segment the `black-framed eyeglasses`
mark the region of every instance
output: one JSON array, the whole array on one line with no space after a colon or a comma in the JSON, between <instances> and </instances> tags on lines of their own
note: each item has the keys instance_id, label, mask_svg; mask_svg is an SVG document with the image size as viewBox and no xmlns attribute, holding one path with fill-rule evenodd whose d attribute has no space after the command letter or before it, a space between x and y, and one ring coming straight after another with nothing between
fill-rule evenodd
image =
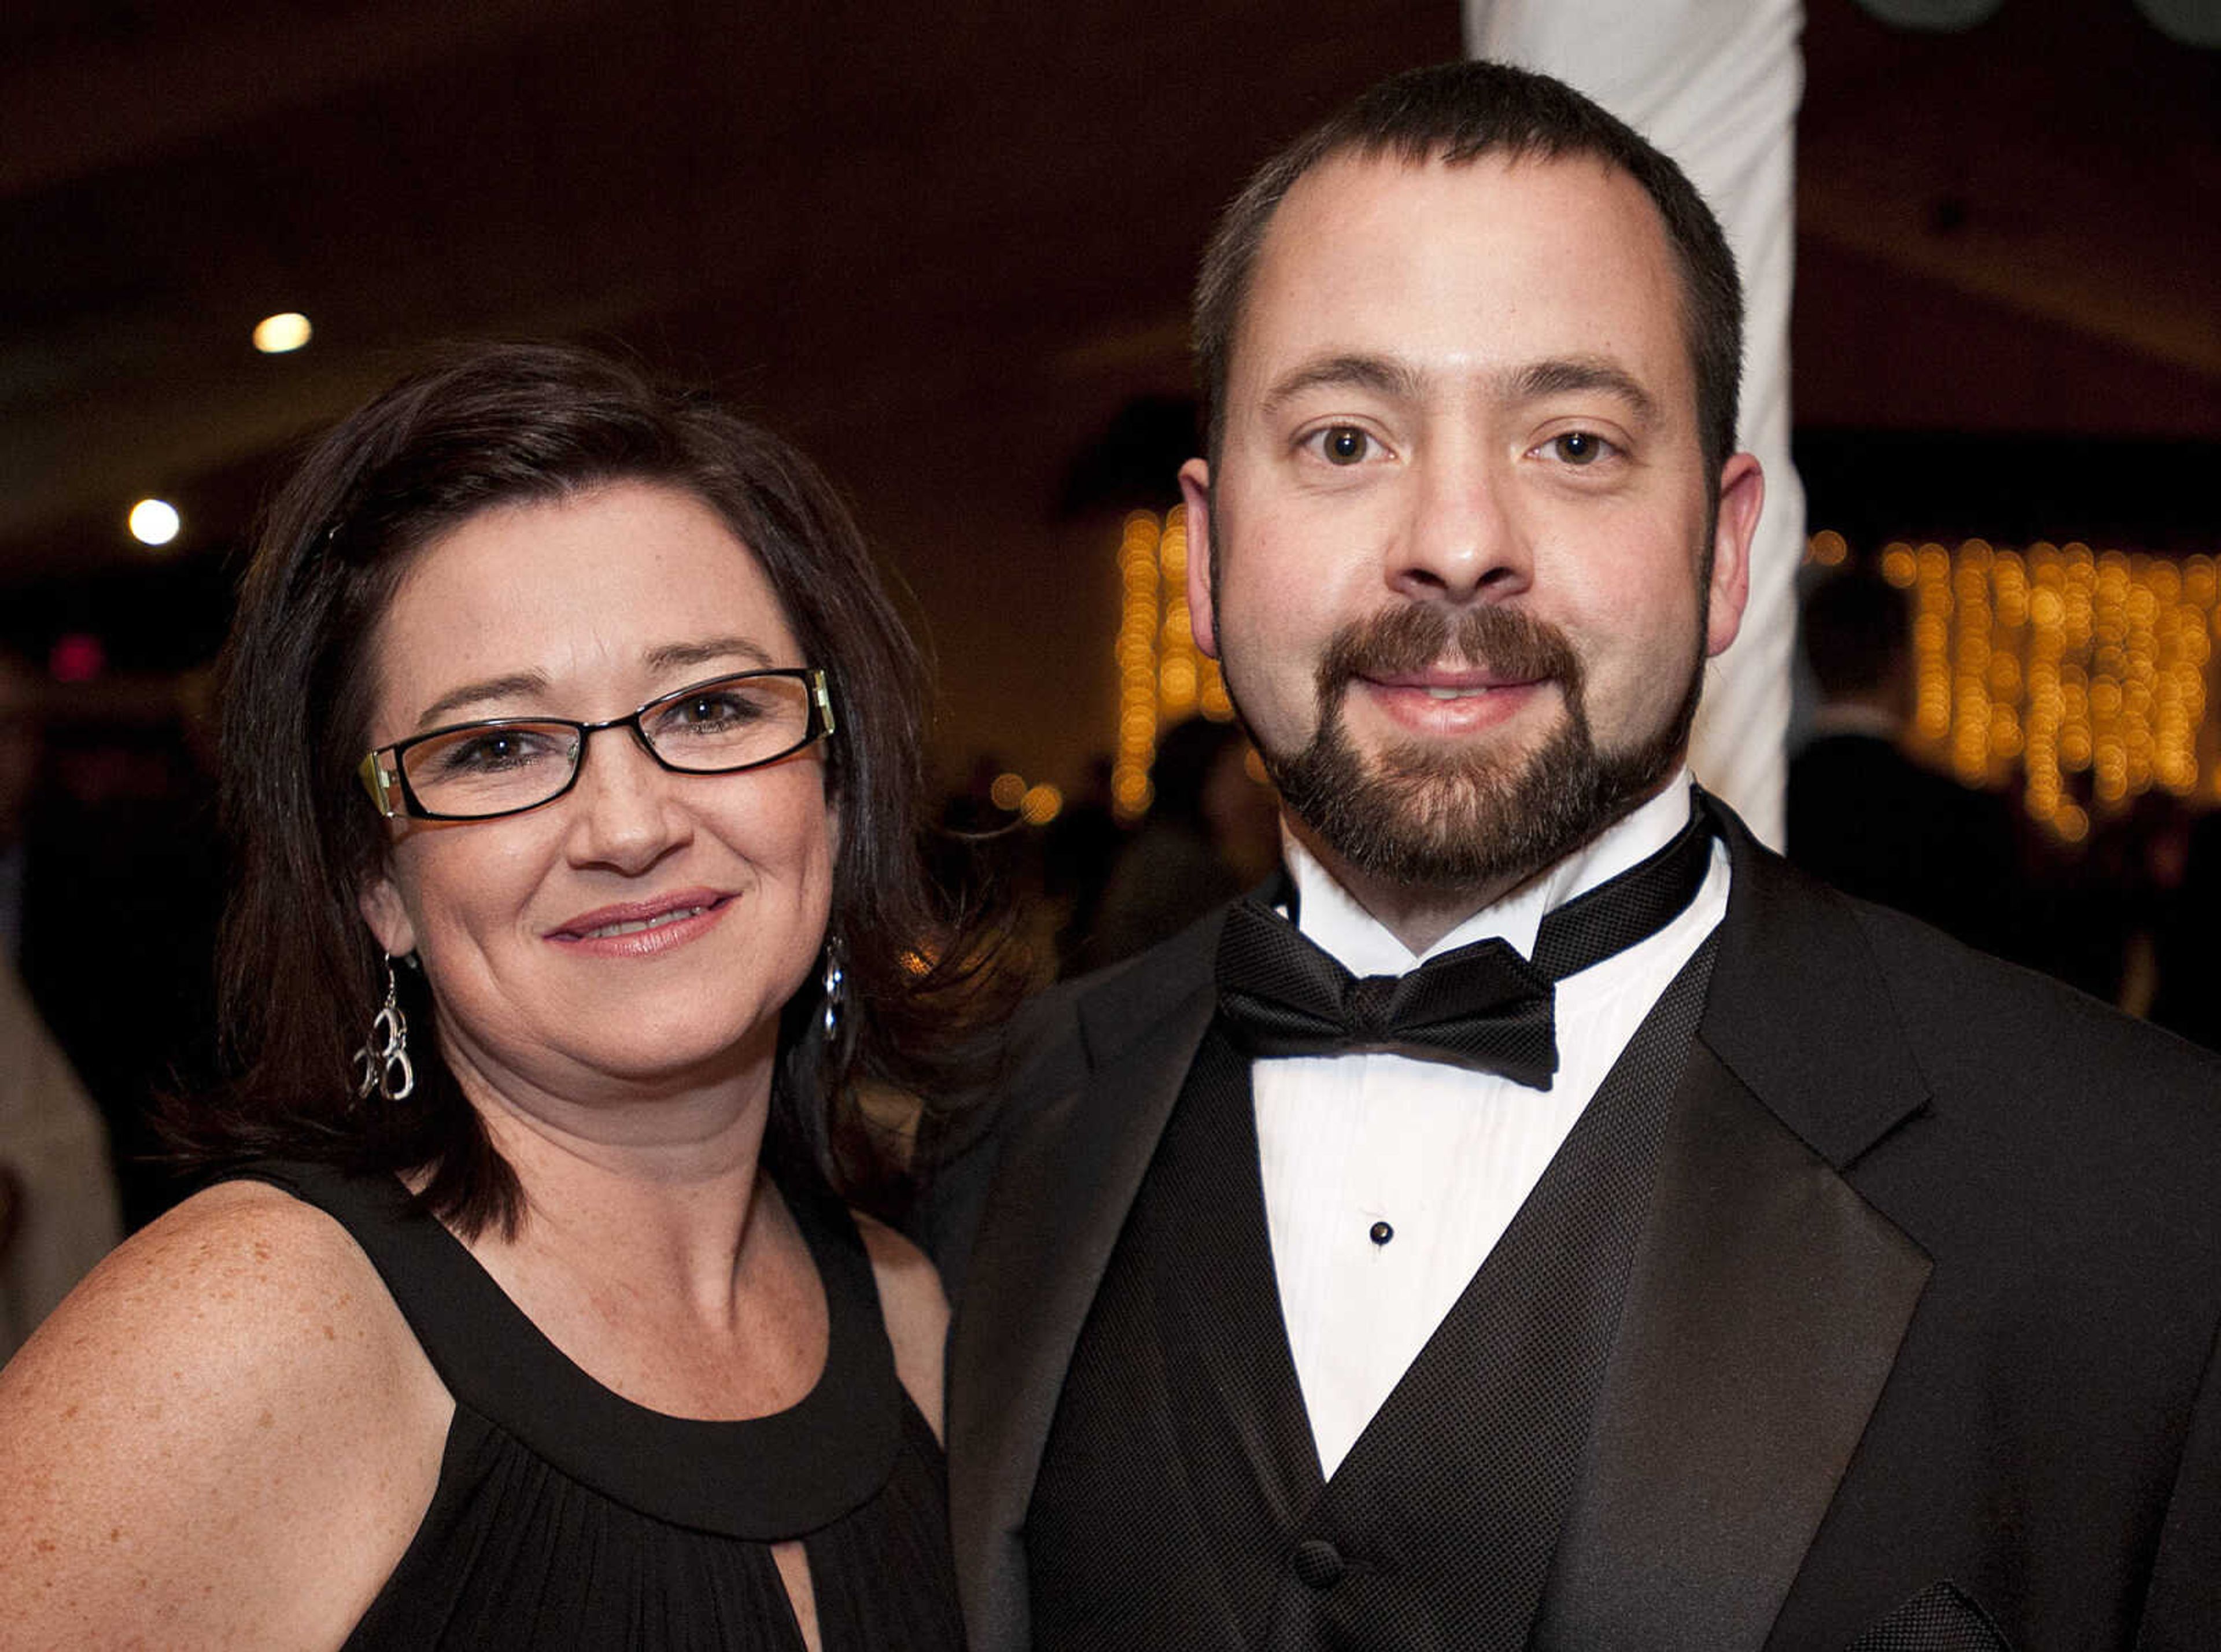
<instances>
[{"instance_id":1,"label":"black-framed eyeglasses","mask_svg":"<svg viewBox=\"0 0 2221 1652\"><path fill-rule=\"evenodd\" d=\"M549 717L500 717L447 725L374 749L362 759L358 772L381 815L429 820L478 820L521 813L563 797L576 783L591 735L623 727L663 769L685 774L730 774L775 762L832 734L835 726L828 674L815 666L752 670L699 682L652 700L628 716L599 723Z\"/></svg>"}]
</instances>

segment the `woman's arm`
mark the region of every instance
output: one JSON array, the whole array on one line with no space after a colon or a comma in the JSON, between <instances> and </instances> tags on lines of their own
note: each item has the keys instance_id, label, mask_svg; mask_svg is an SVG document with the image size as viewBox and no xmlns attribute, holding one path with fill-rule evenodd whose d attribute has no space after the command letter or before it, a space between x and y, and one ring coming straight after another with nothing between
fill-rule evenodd
<instances>
[{"instance_id":1,"label":"woman's arm","mask_svg":"<svg viewBox=\"0 0 2221 1652\"><path fill-rule=\"evenodd\" d=\"M110 1255L64 1303L0 1375L0 1649L148 1646L335 1647L344 1639L404 1550L431 1499L453 1405L366 1258L331 1219L272 1187L230 1183L192 1198Z\"/></svg>"}]
</instances>

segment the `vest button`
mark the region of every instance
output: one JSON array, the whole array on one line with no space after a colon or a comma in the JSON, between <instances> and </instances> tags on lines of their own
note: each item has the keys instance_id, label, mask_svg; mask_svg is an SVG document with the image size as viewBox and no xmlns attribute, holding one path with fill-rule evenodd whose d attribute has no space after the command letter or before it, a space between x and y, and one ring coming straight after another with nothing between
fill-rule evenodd
<instances>
[{"instance_id":1,"label":"vest button","mask_svg":"<svg viewBox=\"0 0 2221 1652\"><path fill-rule=\"evenodd\" d=\"M1313 1588L1323 1590L1331 1587L1343 1574L1346 1567L1343 1558L1334 1544L1323 1539L1312 1538L1298 1542L1292 1551L1290 1558L1292 1569L1298 1579Z\"/></svg>"}]
</instances>

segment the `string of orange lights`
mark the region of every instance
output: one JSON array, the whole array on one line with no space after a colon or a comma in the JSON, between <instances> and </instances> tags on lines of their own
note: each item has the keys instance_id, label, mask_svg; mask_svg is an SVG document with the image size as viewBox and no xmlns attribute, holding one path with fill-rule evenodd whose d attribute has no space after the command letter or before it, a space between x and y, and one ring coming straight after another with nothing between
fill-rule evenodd
<instances>
[{"instance_id":1,"label":"string of orange lights","mask_svg":"<svg viewBox=\"0 0 2221 1652\"><path fill-rule=\"evenodd\" d=\"M1185 507L1176 506L1163 515L1136 510L1126 516L1117 560L1123 594L1121 620L1114 649L1120 685L1117 733L1111 781L1114 812L1129 823L1147 812L1153 796L1148 773L1161 730L1197 714L1214 721L1229 721L1234 713L1217 664L1195 647L1186 592L1186 542Z\"/></svg>"},{"instance_id":2,"label":"string of orange lights","mask_svg":"<svg viewBox=\"0 0 2221 1652\"><path fill-rule=\"evenodd\" d=\"M2019 785L2028 813L2067 843L2085 841L2096 817L2113 817L2154 788L2201 804L2221 800L2221 734L2207 726L2208 679L2221 586L2214 559L2199 554L2179 560L2039 541L2021 552L1973 538L1958 545L1889 543L1879 559L1883 578L1911 595L1915 696L1912 742L1968 785ZM1841 534L1814 535L1807 551L1812 562L1837 566L1851 554Z\"/></svg>"}]
</instances>

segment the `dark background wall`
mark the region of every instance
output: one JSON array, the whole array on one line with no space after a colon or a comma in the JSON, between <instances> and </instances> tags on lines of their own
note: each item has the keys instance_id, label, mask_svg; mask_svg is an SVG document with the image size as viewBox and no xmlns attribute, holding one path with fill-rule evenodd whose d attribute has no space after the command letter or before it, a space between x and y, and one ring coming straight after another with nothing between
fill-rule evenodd
<instances>
[{"instance_id":1,"label":"dark background wall","mask_svg":"<svg viewBox=\"0 0 2221 1652\"><path fill-rule=\"evenodd\" d=\"M223 624L230 555L290 449L433 337L583 333L719 385L803 441L846 483L943 658L935 749L954 773L980 748L1070 786L1112 729L1115 505L1148 485L1067 485L1136 397L1186 394L1184 299L1196 249L1216 210L1256 159L1335 101L1385 72L1460 50L1458 8L1444 0L973 6L741 7L697 0L344 0L311 9L266 0L18 0L0 16L0 629L41 649L70 629L99 636L113 672L176 670L207 655ZM1889 28L1845 0L1811 0L1801 150L1795 397L1817 528L1919 533L1957 500L1968 531L2204 540L2213 514L2183 488L2221 444L2221 57L2164 39L2124 0L2014 0L1964 34ZM186 532L158 557L122 534L123 512L147 491L179 504ZM248 329L278 309L305 310L317 335L297 355L258 357ZM2007 523L1968 500L2027 506Z\"/></svg>"}]
</instances>

